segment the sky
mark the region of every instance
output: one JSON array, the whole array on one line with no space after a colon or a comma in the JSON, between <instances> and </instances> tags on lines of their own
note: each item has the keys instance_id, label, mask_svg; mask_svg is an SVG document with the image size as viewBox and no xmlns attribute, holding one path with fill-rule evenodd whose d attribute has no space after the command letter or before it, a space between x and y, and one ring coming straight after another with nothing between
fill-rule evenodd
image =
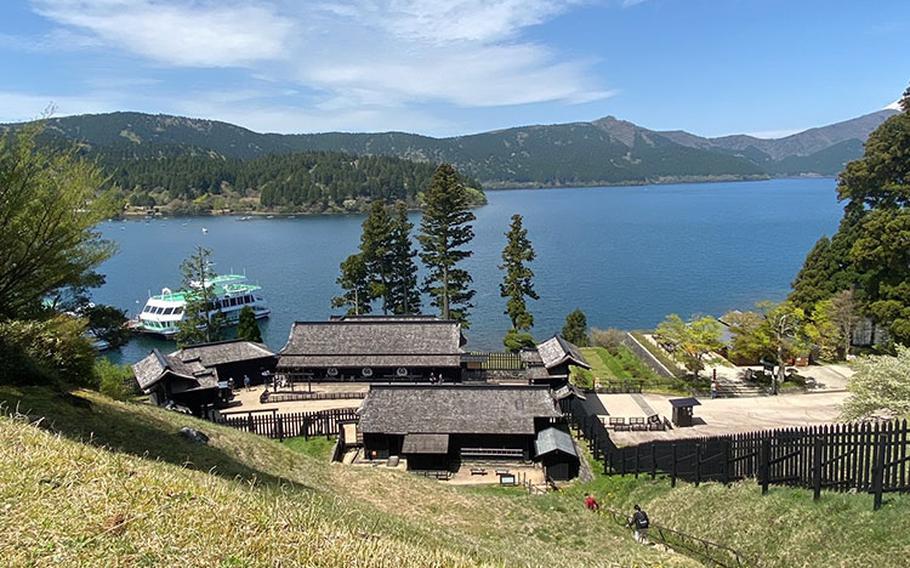
<instances>
[{"instance_id":1,"label":"sky","mask_svg":"<svg viewBox=\"0 0 910 568\"><path fill-rule=\"evenodd\" d=\"M262 132L405 131L437 136L457 135L521 125L587 121L610 115L657 130L680 129L707 136L743 133L773 138L872 112L894 103L910 82L910 0L346 0L1 0L0 5L0 123L33 119L51 108L56 116L124 110L182 115L226 121Z\"/></svg>"}]
</instances>

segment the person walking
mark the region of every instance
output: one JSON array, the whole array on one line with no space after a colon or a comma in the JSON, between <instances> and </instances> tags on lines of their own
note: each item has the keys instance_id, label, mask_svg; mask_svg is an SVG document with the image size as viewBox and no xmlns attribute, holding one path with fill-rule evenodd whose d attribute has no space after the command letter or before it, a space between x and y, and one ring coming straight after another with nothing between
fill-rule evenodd
<instances>
[{"instance_id":1,"label":"person walking","mask_svg":"<svg viewBox=\"0 0 910 568\"><path fill-rule=\"evenodd\" d=\"M649 519L647 514L641 509L640 505L636 504L634 507L634 512L632 516L629 520L629 526L633 528L635 541L640 544L649 544L648 539Z\"/></svg>"},{"instance_id":2,"label":"person walking","mask_svg":"<svg viewBox=\"0 0 910 568\"><path fill-rule=\"evenodd\" d=\"M597 512L599 509L599 504L595 498L591 494L586 493L584 497L584 504L585 508L593 512Z\"/></svg>"},{"instance_id":3,"label":"person walking","mask_svg":"<svg viewBox=\"0 0 910 568\"><path fill-rule=\"evenodd\" d=\"M249 391L251 386L251 380L249 376L248 375L244 375L244 386L247 391Z\"/></svg>"}]
</instances>

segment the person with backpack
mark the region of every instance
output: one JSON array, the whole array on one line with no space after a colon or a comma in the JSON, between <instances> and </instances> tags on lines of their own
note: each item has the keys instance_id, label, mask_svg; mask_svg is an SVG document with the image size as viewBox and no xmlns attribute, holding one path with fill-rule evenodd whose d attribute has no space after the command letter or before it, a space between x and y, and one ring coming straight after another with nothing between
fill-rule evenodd
<instances>
[{"instance_id":1,"label":"person with backpack","mask_svg":"<svg viewBox=\"0 0 910 568\"><path fill-rule=\"evenodd\" d=\"M641 544L649 544L648 539L649 519L647 514L641 509L640 505L636 504L634 507L634 512L632 516L629 520L629 526L633 528L635 541Z\"/></svg>"}]
</instances>

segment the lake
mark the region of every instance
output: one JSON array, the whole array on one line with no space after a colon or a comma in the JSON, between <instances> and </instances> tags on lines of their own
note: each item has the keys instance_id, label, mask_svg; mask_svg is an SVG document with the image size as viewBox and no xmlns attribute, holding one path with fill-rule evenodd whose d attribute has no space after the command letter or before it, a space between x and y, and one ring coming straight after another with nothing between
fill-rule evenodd
<instances>
[{"instance_id":1,"label":"lake","mask_svg":"<svg viewBox=\"0 0 910 568\"><path fill-rule=\"evenodd\" d=\"M501 349L501 338L509 324L498 288L500 255L511 214L521 213L538 256L533 266L540 301L530 303L535 319L534 335L543 340L559 330L567 313L578 306L586 312L591 327L652 328L669 313L719 315L733 308L748 309L761 299L783 299L807 252L819 237L835 232L842 212L832 179L789 179L750 182L533 190L488 191L489 205L476 210L474 255L466 264L474 278L477 292L468 335L468 349ZM125 309L134 317L150 293L158 294L162 287L179 287L179 263L199 244L213 250L218 272L246 272L251 282L260 283L273 311L270 319L261 323L264 339L275 351L285 344L293 320L326 320L331 313L330 300L337 292L338 264L358 246L362 215L260 219L240 223L235 217L177 218L147 221L111 221L100 226L103 236L119 243L119 253L100 267L108 282L95 293L95 300ZM172 350L173 343L141 336L111 357L129 363L145 355L154 346Z\"/></svg>"}]
</instances>

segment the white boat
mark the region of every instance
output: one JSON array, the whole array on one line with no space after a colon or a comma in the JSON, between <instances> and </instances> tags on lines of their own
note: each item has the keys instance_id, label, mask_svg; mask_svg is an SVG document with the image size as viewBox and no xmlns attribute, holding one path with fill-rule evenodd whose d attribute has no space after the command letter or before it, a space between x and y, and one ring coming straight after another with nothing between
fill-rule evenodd
<instances>
[{"instance_id":1,"label":"white boat","mask_svg":"<svg viewBox=\"0 0 910 568\"><path fill-rule=\"evenodd\" d=\"M258 293L262 287L244 282L247 278L243 275L229 274L214 277L207 285L215 299L215 305L209 313L210 317L219 311L224 315L227 325L237 325L240 311L247 306L251 307L257 319L267 318L271 313L267 303ZM149 297L142 311L133 323L133 328L138 332L160 335L167 338L172 337L178 332L178 323L184 319L187 297L198 292L199 286L197 285L188 290L171 291L167 288L162 289L161 294Z\"/></svg>"}]
</instances>

